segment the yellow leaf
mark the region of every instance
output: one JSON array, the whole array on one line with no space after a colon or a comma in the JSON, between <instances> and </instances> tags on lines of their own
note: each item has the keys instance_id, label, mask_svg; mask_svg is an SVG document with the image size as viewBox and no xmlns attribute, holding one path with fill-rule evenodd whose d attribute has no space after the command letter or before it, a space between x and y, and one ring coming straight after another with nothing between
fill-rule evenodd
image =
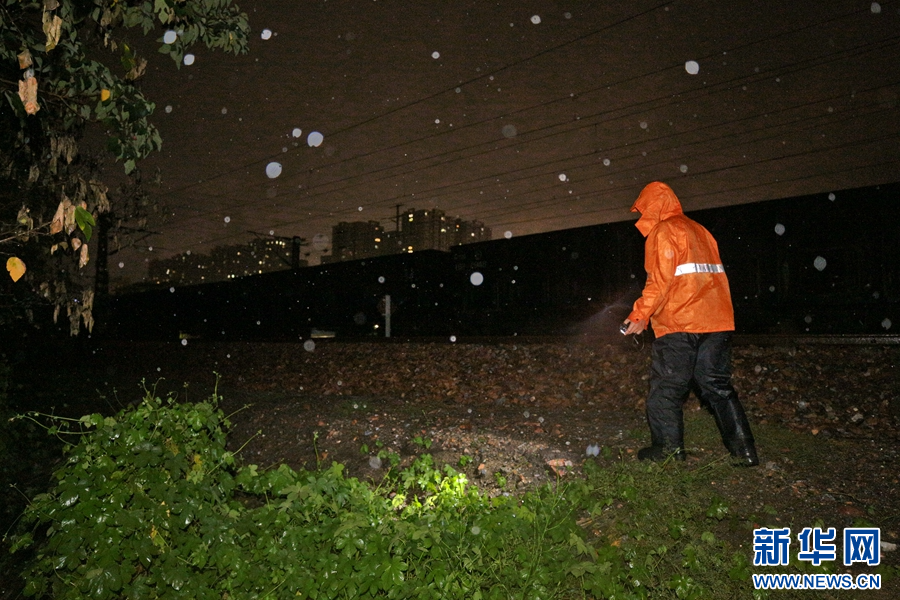
<instances>
[{"instance_id":1,"label":"yellow leaf","mask_svg":"<svg viewBox=\"0 0 900 600\"><path fill-rule=\"evenodd\" d=\"M23 276L26 271L26 266L18 257L10 257L7 261L6 267L13 281L16 282Z\"/></svg>"},{"instance_id":2,"label":"yellow leaf","mask_svg":"<svg viewBox=\"0 0 900 600\"><path fill-rule=\"evenodd\" d=\"M81 246L80 250L79 263L79 267L83 267L87 264L89 260L88 250L88 246L89 245L85 244Z\"/></svg>"},{"instance_id":3,"label":"yellow leaf","mask_svg":"<svg viewBox=\"0 0 900 600\"><path fill-rule=\"evenodd\" d=\"M109 99L111 95L109 90L107 89L102 89L100 95L101 101L105 101Z\"/></svg>"},{"instance_id":4,"label":"yellow leaf","mask_svg":"<svg viewBox=\"0 0 900 600\"><path fill-rule=\"evenodd\" d=\"M55 48L59 41L61 36L61 30L62 20L58 15L53 15L48 11L43 12L43 30L46 36L45 50L48 52Z\"/></svg>"},{"instance_id":5,"label":"yellow leaf","mask_svg":"<svg viewBox=\"0 0 900 600\"><path fill-rule=\"evenodd\" d=\"M81 240L77 237L73 237L71 241L71 244L74 251L78 251L82 244Z\"/></svg>"},{"instance_id":6,"label":"yellow leaf","mask_svg":"<svg viewBox=\"0 0 900 600\"><path fill-rule=\"evenodd\" d=\"M29 50L25 48L21 53L17 55L18 60L20 69L25 69L29 67L33 64L32 58Z\"/></svg>"},{"instance_id":7,"label":"yellow leaf","mask_svg":"<svg viewBox=\"0 0 900 600\"><path fill-rule=\"evenodd\" d=\"M37 101L37 81L35 77L31 76L19 81L18 84L18 93L27 114L32 115L40 110L40 106Z\"/></svg>"}]
</instances>

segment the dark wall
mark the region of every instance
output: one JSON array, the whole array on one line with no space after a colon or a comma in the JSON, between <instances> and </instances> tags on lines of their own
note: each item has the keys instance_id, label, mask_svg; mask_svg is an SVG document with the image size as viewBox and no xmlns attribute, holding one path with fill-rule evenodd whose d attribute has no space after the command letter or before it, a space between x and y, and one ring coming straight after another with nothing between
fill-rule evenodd
<instances>
[{"instance_id":1,"label":"dark wall","mask_svg":"<svg viewBox=\"0 0 900 600\"><path fill-rule=\"evenodd\" d=\"M612 310L617 320L625 314L644 286L643 238L630 221L457 246L449 252L429 251L339 263L248 277L225 283L170 288L113 297L103 319L105 335L118 338L155 339L195 336L207 339L297 340L321 329L346 338L384 335L383 297L391 295L393 336L506 335L566 334ZM690 212L689 216L706 226L716 237L732 290L738 331L745 333L787 332L816 333L894 333L900 325L900 184L882 186L823 194Z\"/></svg>"}]
</instances>

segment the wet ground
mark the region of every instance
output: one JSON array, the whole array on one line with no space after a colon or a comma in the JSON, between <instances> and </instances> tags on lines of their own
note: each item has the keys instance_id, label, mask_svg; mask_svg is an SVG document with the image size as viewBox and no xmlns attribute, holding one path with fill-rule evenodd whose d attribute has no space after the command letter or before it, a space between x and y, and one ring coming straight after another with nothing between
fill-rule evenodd
<instances>
[{"instance_id":1,"label":"wet ground","mask_svg":"<svg viewBox=\"0 0 900 600\"><path fill-rule=\"evenodd\" d=\"M93 347L70 365L82 376L82 386L54 386L55 375L19 378L14 396L75 414L96 410L109 412L139 400L147 386L158 394L173 393L190 402L217 392L233 424L229 442L248 462L268 466L285 462L296 468L342 462L352 476L377 480L383 476L393 453L405 464L424 451L468 474L471 481L490 494L510 494L578 471L588 452L597 448L606 460L633 460L637 450L649 442L642 410L649 364L649 348L631 342L409 343L342 343L330 340L309 344L205 344L191 340L184 344L106 344ZM865 521L882 527L882 541L900 542L900 393L900 346L735 346L735 383L757 435L761 465L754 469L733 469L728 476L710 482L743 514L755 514L795 527L811 526L817 521L839 528ZM686 406L688 469L727 459L711 418L693 397ZM898 564L897 554L886 551L886 564Z\"/></svg>"}]
</instances>

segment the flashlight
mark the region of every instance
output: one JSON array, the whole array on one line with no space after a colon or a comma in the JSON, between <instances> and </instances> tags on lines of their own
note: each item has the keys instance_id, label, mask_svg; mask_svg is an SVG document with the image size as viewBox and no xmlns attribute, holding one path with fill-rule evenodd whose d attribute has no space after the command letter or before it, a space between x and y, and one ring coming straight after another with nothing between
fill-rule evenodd
<instances>
[{"instance_id":1,"label":"flashlight","mask_svg":"<svg viewBox=\"0 0 900 600\"><path fill-rule=\"evenodd\" d=\"M630 324L624 323L620 325L619 330L623 335L625 335Z\"/></svg>"}]
</instances>

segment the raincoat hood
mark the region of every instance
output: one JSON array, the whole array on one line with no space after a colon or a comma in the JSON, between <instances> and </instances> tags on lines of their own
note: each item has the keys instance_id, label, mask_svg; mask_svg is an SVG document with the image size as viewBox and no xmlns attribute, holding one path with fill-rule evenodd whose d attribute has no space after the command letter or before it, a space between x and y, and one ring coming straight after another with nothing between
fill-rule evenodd
<instances>
[{"instance_id":1,"label":"raincoat hood","mask_svg":"<svg viewBox=\"0 0 900 600\"><path fill-rule=\"evenodd\" d=\"M683 209L677 197L669 186L661 182L652 182L644 188L631 208L631 212L638 212L642 215L635 224L637 228L645 238L659 222L674 216L683 214Z\"/></svg>"}]
</instances>

